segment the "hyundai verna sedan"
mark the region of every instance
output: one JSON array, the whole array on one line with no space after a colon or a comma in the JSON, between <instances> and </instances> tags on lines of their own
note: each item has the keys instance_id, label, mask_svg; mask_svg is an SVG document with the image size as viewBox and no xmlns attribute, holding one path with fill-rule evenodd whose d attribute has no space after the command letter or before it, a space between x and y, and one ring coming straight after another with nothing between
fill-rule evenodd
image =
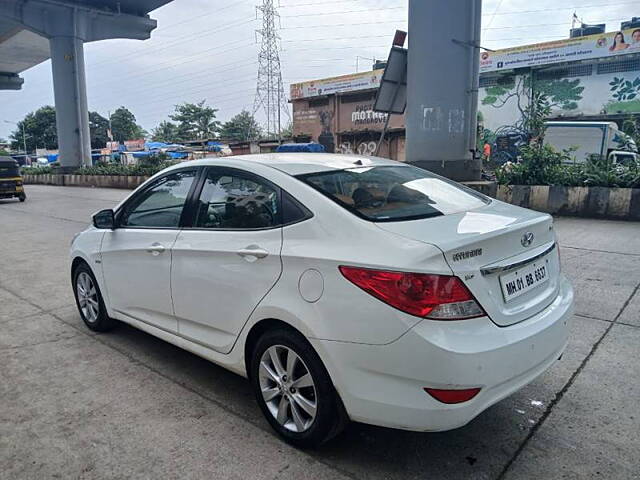
<instances>
[{"instance_id":1,"label":"hyundai verna sedan","mask_svg":"<svg viewBox=\"0 0 640 480\"><path fill-rule=\"evenodd\" d=\"M73 289L82 320L94 331L106 331L120 320L249 378L259 405L269 423L286 440L299 446L315 446L337 434L349 420L413 431L440 431L462 427L486 408L531 382L561 357L566 346L574 294L562 271L551 216L502 203L421 169L385 159L347 155L285 153L183 162L155 175L112 210L104 210L93 216L93 226L76 236L71 247Z\"/></svg>"}]
</instances>

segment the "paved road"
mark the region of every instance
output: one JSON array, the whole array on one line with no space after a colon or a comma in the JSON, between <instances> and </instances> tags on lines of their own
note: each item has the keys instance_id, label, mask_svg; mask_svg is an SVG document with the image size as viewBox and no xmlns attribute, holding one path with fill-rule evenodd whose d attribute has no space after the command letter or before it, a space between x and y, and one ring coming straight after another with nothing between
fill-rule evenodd
<instances>
[{"instance_id":1,"label":"paved road","mask_svg":"<svg viewBox=\"0 0 640 480\"><path fill-rule=\"evenodd\" d=\"M110 334L94 335L84 328L74 307L69 281L67 253L71 236L86 226L90 213L113 204L128 192L117 190L29 186L27 203L0 202L0 479L34 478L135 478L342 479L441 479L587 478L628 479L640 477L640 224L574 219L557 219L564 270L573 280L577 293L577 308L570 345L561 362L528 387L483 413L466 427L446 433L424 434L396 431L354 424L339 439L315 452L301 452L282 443L271 432L254 403L248 382L210 363L125 325Z\"/></svg>"}]
</instances>

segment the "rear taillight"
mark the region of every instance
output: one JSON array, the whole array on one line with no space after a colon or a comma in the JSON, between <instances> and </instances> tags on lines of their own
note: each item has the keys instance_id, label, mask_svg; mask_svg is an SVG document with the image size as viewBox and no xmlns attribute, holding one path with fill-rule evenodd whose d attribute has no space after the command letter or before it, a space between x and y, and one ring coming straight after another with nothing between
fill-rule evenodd
<instances>
[{"instance_id":1,"label":"rear taillight","mask_svg":"<svg viewBox=\"0 0 640 480\"><path fill-rule=\"evenodd\" d=\"M484 316L484 312L464 283L458 277L441 275L378 270L349 266L339 266L342 275L363 290L393 307L415 316L440 320L458 320Z\"/></svg>"}]
</instances>

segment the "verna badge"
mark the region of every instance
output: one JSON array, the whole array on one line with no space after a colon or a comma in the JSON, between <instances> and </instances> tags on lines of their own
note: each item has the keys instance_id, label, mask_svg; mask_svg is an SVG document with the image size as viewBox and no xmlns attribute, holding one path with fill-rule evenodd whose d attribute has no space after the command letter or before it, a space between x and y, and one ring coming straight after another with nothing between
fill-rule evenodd
<instances>
[{"instance_id":1,"label":"verna badge","mask_svg":"<svg viewBox=\"0 0 640 480\"><path fill-rule=\"evenodd\" d=\"M534 238L534 234L532 232L528 232L523 235L521 239L521 243L523 247L529 247L533 242Z\"/></svg>"}]
</instances>

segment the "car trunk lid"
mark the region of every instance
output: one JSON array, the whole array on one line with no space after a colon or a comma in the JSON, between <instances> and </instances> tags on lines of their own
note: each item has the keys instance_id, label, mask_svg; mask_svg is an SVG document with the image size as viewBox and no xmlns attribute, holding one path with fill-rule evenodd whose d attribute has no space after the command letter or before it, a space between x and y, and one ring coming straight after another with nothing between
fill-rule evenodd
<instances>
[{"instance_id":1,"label":"car trunk lid","mask_svg":"<svg viewBox=\"0 0 640 480\"><path fill-rule=\"evenodd\" d=\"M525 320L547 307L557 295L559 284L559 259L553 230L552 219L549 215L520 208L494 201L490 205L471 211L412 221L376 223L379 228L402 236L434 245L442 251L454 274L462 279L495 324L505 326Z\"/></svg>"}]
</instances>

